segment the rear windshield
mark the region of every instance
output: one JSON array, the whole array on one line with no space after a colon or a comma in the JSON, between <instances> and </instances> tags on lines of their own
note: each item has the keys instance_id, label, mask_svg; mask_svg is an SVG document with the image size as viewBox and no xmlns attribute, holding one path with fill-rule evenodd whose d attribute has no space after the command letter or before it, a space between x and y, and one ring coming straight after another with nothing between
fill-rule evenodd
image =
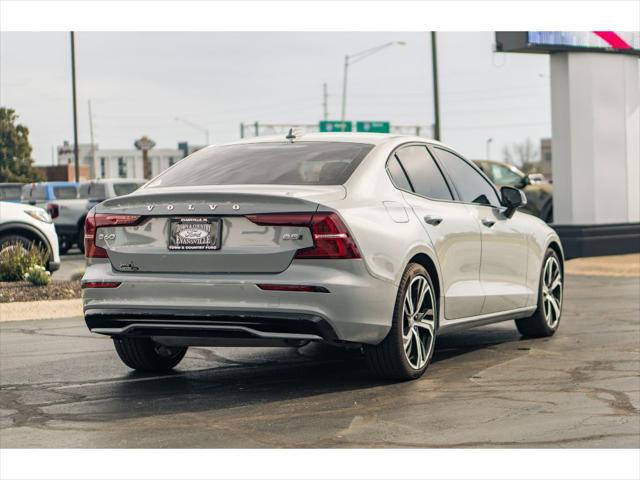
<instances>
[{"instance_id":1,"label":"rear windshield","mask_svg":"<svg viewBox=\"0 0 640 480\"><path fill-rule=\"evenodd\" d=\"M370 144L331 142L297 142L295 143L266 143L246 144L217 147L201 150L182 160L157 178L148 186L157 187L216 185L270 184L275 185L340 185L345 183L362 160L374 146Z\"/></svg>"},{"instance_id":2,"label":"rear windshield","mask_svg":"<svg viewBox=\"0 0 640 480\"><path fill-rule=\"evenodd\" d=\"M143 183L114 183L113 186L114 192L116 196L126 195L133 192L143 185Z\"/></svg>"},{"instance_id":3,"label":"rear windshield","mask_svg":"<svg viewBox=\"0 0 640 480\"><path fill-rule=\"evenodd\" d=\"M21 200L22 185L16 185L14 186L0 186L0 200Z\"/></svg>"},{"instance_id":4,"label":"rear windshield","mask_svg":"<svg viewBox=\"0 0 640 480\"><path fill-rule=\"evenodd\" d=\"M76 186L53 186L53 192L56 199L64 200L65 199L74 199L78 197L78 190Z\"/></svg>"}]
</instances>

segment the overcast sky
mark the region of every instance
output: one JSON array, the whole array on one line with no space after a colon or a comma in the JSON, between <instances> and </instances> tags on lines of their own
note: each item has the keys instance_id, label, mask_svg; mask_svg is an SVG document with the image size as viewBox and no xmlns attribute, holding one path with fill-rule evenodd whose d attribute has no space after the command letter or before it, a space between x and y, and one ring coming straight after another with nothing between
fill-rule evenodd
<instances>
[{"instance_id":1,"label":"overcast sky","mask_svg":"<svg viewBox=\"0 0 640 480\"><path fill-rule=\"evenodd\" d=\"M158 147L175 147L179 140L202 145L205 133L174 119L178 116L210 128L212 144L238 140L240 122L287 123L315 123L322 119L322 83L329 84L329 119L339 119L344 55L396 40L406 42L406 46L393 46L350 67L347 120L387 120L395 124L432 125L433 111L429 33L394 33L266 33L115 33L81 32L76 34L79 131L80 143L89 143L88 99L93 105L95 141L103 148L131 148L135 139L145 134L155 140ZM494 32L438 33L439 72L441 95L442 140L471 158L485 157L487 139L492 137L491 156L500 159L502 146L530 138L536 143L551 132L550 113L549 60L547 55L493 53ZM4 32L0 34L0 105L16 109L22 123L28 126L37 164L51 164L51 148L73 138L72 127L69 33L22 33Z\"/></svg>"}]
</instances>

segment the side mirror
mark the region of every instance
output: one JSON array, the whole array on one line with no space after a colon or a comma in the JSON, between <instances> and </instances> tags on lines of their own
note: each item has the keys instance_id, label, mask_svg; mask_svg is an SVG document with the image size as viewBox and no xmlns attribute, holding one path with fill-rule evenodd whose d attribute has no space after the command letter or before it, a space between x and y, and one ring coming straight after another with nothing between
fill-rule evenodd
<instances>
[{"instance_id":1,"label":"side mirror","mask_svg":"<svg viewBox=\"0 0 640 480\"><path fill-rule=\"evenodd\" d=\"M515 212L517 208L526 205L527 201L525 194L520 190L516 188L508 186L504 186L501 188L502 204L505 208L506 206L505 215L509 218L511 218Z\"/></svg>"}]
</instances>

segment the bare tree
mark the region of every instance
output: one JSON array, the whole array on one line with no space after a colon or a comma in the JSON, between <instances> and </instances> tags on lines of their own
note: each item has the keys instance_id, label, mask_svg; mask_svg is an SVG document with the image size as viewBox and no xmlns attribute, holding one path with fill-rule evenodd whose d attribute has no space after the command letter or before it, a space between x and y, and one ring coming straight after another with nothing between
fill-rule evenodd
<instances>
[{"instance_id":1,"label":"bare tree","mask_svg":"<svg viewBox=\"0 0 640 480\"><path fill-rule=\"evenodd\" d=\"M525 141L513 143L511 146L505 146L503 149L503 158L506 163L518 166L527 171L532 171L536 169L536 165L539 163L540 157L539 147L528 137Z\"/></svg>"}]
</instances>

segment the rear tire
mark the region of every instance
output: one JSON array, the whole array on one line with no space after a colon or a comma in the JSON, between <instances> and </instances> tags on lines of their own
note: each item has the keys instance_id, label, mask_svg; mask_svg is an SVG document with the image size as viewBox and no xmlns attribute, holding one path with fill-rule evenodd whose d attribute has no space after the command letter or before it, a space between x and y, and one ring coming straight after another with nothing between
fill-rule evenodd
<instances>
[{"instance_id":1,"label":"rear tire","mask_svg":"<svg viewBox=\"0 0 640 480\"><path fill-rule=\"evenodd\" d=\"M113 338L115 349L123 363L135 370L150 372L162 372L171 370L182 360L186 353L188 347L169 347L159 344L148 338Z\"/></svg>"},{"instance_id":2,"label":"rear tire","mask_svg":"<svg viewBox=\"0 0 640 480\"><path fill-rule=\"evenodd\" d=\"M523 336L532 338L552 336L557 330L559 326L561 316L563 299L563 274L560 261L557 254L553 249L549 248L547 251L543 260L540 276L537 309L531 317L515 320L516 325L518 330Z\"/></svg>"},{"instance_id":3,"label":"rear tire","mask_svg":"<svg viewBox=\"0 0 640 480\"><path fill-rule=\"evenodd\" d=\"M377 345L366 345L364 349L366 360L371 370L378 376L389 379L402 380L409 380L421 377L425 372L432 357L435 343L436 327L436 321L438 312L435 292L431 278L424 267L415 263L408 265L402 277L396 299L391 328L386 338Z\"/></svg>"}]
</instances>

